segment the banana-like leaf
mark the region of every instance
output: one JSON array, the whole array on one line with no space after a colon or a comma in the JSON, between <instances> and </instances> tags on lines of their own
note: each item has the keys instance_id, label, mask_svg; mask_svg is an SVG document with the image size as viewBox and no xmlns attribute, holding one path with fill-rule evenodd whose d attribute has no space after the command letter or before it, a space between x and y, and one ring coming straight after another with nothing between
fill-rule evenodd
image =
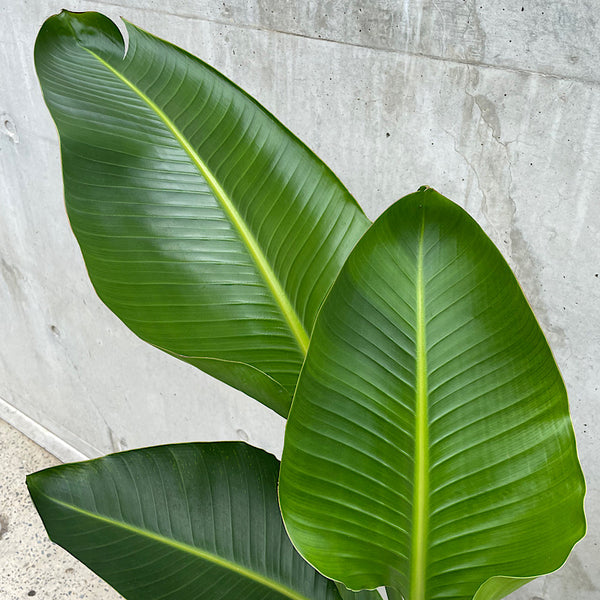
<instances>
[{"instance_id":1,"label":"banana-like leaf","mask_svg":"<svg viewBox=\"0 0 600 600\"><path fill-rule=\"evenodd\" d=\"M433 190L424 188L396 203L378 219L350 254L317 320L288 421L280 477L280 501L285 525L296 548L321 572L353 589L388 585L408 600L488 600L501 598L531 577L557 569L586 529L583 511L584 479L578 462L564 385L543 334L507 263L478 225L463 210Z\"/></svg>"},{"instance_id":2,"label":"banana-like leaf","mask_svg":"<svg viewBox=\"0 0 600 600\"><path fill-rule=\"evenodd\" d=\"M45 99L60 134L66 206L94 287L107 306L141 338L244 391L286 417L317 311L349 252L370 223L337 177L272 115L230 81L194 56L127 23L129 38L127 52L119 29L103 14L63 12L46 20L35 45L35 62Z\"/></svg>"},{"instance_id":3,"label":"banana-like leaf","mask_svg":"<svg viewBox=\"0 0 600 600\"><path fill-rule=\"evenodd\" d=\"M168 445L125 452L86 462L59 466L30 475L27 479L29 490L51 538L92 569L129 600L341 600L335 584L321 576L294 550L284 529L279 510L276 491L279 463L271 454L239 442ZM373 595L370 600L380 600L379 595Z\"/></svg>"}]
</instances>

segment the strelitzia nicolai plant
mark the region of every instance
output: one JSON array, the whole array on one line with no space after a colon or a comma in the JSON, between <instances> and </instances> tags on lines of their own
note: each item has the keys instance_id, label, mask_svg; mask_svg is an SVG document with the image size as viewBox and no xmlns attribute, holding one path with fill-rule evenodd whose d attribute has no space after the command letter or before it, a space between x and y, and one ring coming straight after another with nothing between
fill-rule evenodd
<instances>
[{"instance_id":1,"label":"strelitzia nicolai plant","mask_svg":"<svg viewBox=\"0 0 600 600\"><path fill-rule=\"evenodd\" d=\"M42 471L28 477L29 490L51 538L89 566L128 599L376 599L378 586L385 586L390 600L498 600L532 578L559 567L586 528L582 505L584 482L577 456L564 385L544 337L509 267L483 231L463 210L427 186L397 202L372 225L337 177L302 143L252 98L204 62L128 23L128 51L117 27L102 14L63 12L46 20L35 45L36 67L45 98L60 135L66 207L94 287L107 306L142 339L238 388L288 419L282 463L263 451L239 442L183 444L140 449Z\"/></svg>"}]
</instances>

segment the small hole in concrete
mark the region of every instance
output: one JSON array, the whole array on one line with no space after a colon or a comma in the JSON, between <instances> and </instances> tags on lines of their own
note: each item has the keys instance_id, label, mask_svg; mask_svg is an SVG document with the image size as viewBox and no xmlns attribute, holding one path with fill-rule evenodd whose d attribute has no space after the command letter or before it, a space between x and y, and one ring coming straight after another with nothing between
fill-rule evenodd
<instances>
[{"instance_id":1,"label":"small hole in concrete","mask_svg":"<svg viewBox=\"0 0 600 600\"><path fill-rule=\"evenodd\" d=\"M238 437L241 441L247 442L249 441L249 437L247 432L245 430L241 429L237 429L236 432L236 433Z\"/></svg>"},{"instance_id":2,"label":"small hole in concrete","mask_svg":"<svg viewBox=\"0 0 600 600\"><path fill-rule=\"evenodd\" d=\"M9 134L14 136L16 132L16 128L14 124L11 120L7 119L5 119L3 124L5 129Z\"/></svg>"},{"instance_id":3,"label":"small hole in concrete","mask_svg":"<svg viewBox=\"0 0 600 600\"><path fill-rule=\"evenodd\" d=\"M30 590L27 595L31 597L36 595L36 591L34 590Z\"/></svg>"}]
</instances>

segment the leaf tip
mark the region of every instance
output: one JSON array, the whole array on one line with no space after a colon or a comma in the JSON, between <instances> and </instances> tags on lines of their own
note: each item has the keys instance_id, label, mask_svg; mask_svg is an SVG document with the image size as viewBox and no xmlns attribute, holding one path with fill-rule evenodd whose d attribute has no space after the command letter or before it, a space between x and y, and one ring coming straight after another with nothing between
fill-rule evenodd
<instances>
[{"instance_id":1,"label":"leaf tip","mask_svg":"<svg viewBox=\"0 0 600 600\"><path fill-rule=\"evenodd\" d=\"M37 478L35 477L36 473L31 473L26 476L26 486L29 494L34 504L37 508L36 502L36 498Z\"/></svg>"},{"instance_id":2,"label":"leaf tip","mask_svg":"<svg viewBox=\"0 0 600 600\"><path fill-rule=\"evenodd\" d=\"M102 53L111 52L116 47L122 56L124 48L124 40L118 28L113 21L103 14L96 12L78 12L62 9L59 13L49 17L43 27L58 38L69 38L81 46Z\"/></svg>"}]
</instances>

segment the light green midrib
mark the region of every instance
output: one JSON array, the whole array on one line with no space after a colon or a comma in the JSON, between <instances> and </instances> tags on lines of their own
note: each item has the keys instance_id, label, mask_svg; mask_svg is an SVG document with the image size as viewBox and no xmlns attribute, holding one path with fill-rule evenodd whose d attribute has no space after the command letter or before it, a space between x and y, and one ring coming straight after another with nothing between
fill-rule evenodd
<instances>
[{"instance_id":1,"label":"light green midrib","mask_svg":"<svg viewBox=\"0 0 600 600\"><path fill-rule=\"evenodd\" d=\"M132 82L106 61L90 49L83 48L108 69L135 93L158 115L175 137L190 157L210 187L242 239L273 296L297 343L302 352L306 354L308 347L309 337L281 284L272 269L258 243L225 191L180 130L158 105Z\"/></svg>"},{"instance_id":2,"label":"light green midrib","mask_svg":"<svg viewBox=\"0 0 600 600\"><path fill-rule=\"evenodd\" d=\"M295 591L277 582L262 576L258 573L221 557L192 546L144 529L101 515L91 512L45 494L46 499L58 505L85 516L136 534L166 545L232 571L267 587L293 600L311 600L310 598Z\"/></svg>"},{"instance_id":3,"label":"light green midrib","mask_svg":"<svg viewBox=\"0 0 600 600\"><path fill-rule=\"evenodd\" d=\"M409 600L425 600L425 590L427 555L428 522L429 468L428 402L425 318L425 308L423 270L423 249L425 220L424 206L419 240L416 291L416 395L415 418L415 453L413 507L413 527L412 531Z\"/></svg>"}]
</instances>

